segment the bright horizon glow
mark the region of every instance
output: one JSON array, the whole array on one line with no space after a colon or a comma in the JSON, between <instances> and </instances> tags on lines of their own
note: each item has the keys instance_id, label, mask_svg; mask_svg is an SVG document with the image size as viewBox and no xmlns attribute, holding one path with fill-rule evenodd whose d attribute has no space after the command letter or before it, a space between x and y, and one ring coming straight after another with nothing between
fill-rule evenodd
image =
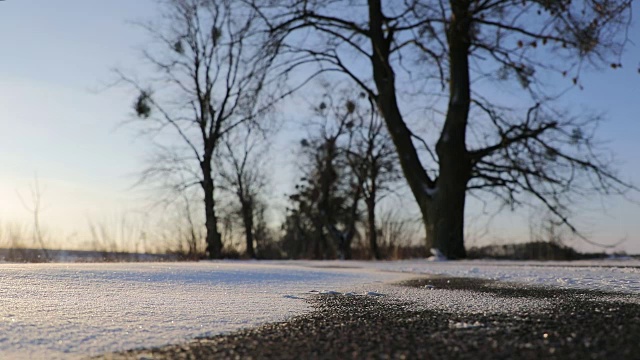
<instances>
[{"instance_id":1,"label":"bright horizon glow","mask_svg":"<svg viewBox=\"0 0 640 360\"><path fill-rule=\"evenodd\" d=\"M137 138L133 129L119 125L129 118L133 95L121 88L104 89L113 78L110 68L141 69L139 51L147 40L145 33L129 22L153 18L156 8L154 0L67 0L60 2L41 0L8 0L0 3L0 43L4 48L0 63L0 229L8 224L31 225L31 215L19 198L29 202L29 189L37 175L43 192L41 219L44 228L67 242L53 247L76 248L87 243L89 221L137 215L146 205L140 193L130 189L151 148L146 140ZM601 138L607 139L621 162L620 171L622 177L640 185L639 113L640 75L636 70L640 57L640 49L631 43L623 59L624 69L599 73L590 71L583 74L584 91L574 90L562 102L570 108L583 108L607 114L609 119L601 128ZM617 249L640 254L640 206L616 199L607 200L608 214L601 215L597 202L584 204L590 211L582 212L578 222L595 241L610 243L626 236L628 240ZM273 167L282 170L275 172L273 197L275 212L281 211L284 196L295 177L292 152L299 139L291 132L283 132L277 141ZM475 245L527 239L529 210L524 209L516 214L502 214L492 224L492 232ZM636 23L630 33L634 42L640 42L640 27ZM594 251L575 239L570 245ZM471 218L480 208L473 205L468 212Z\"/></svg>"}]
</instances>

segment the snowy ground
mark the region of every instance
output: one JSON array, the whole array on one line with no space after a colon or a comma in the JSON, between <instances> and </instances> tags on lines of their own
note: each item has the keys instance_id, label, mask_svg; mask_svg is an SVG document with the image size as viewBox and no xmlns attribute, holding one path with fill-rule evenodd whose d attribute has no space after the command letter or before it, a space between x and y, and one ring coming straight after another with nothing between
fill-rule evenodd
<instances>
[{"instance_id":1,"label":"snowy ground","mask_svg":"<svg viewBox=\"0 0 640 360\"><path fill-rule=\"evenodd\" d=\"M437 262L415 261L385 262L300 262L225 262L121 264L36 264L28 265L0 264L0 358L74 358L114 351L176 343L198 336L211 335L284 319L309 310L303 298L319 291L351 292L375 296L380 293L395 297L411 298L415 291L388 285L392 282L423 274L476 277L543 285L584 288L640 294L640 261L628 261L576 263L529 263L472 261L462 262ZM481 308L492 304L473 304L473 298L446 298L434 293L434 297L422 298L419 306ZM515 307L545 305L513 303Z\"/></svg>"},{"instance_id":2,"label":"snowy ground","mask_svg":"<svg viewBox=\"0 0 640 360\"><path fill-rule=\"evenodd\" d=\"M283 320L288 317L309 310L301 297L313 290L347 290L397 279L402 276L391 274L378 274L359 270L314 268L263 264L255 262L238 263L234 262L205 263L75 264L0 265L0 358L48 358L71 358L133 348L155 346L183 341L194 337L230 331L267 322Z\"/></svg>"},{"instance_id":3,"label":"snowy ground","mask_svg":"<svg viewBox=\"0 0 640 360\"><path fill-rule=\"evenodd\" d=\"M564 288L574 288L631 293L640 293L640 260L620 259L621 260L579 261L570 262L500 261L432 262L418 261L381 262L374 265L376 269L417 274L431 274L458 277L471 277L536 285L557 286Z\"/></svg>"}]
</instances>

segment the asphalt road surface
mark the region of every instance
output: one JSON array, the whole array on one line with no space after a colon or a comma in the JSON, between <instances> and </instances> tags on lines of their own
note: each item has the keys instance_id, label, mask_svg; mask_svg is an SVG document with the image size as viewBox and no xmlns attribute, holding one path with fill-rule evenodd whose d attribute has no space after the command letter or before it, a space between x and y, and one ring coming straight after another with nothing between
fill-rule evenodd
<instances>
[{"instance_id":1,"label":"asphalt road surface","mask_svg":"<svg viewBox=\"0 0 640 360\"><path fill-rule=\"evenodd\" d=\"M189 343L104 355L103 359L333 359L640 359L640 303L637 296L580 290L571 290L498 283L477 279L422 278L403 283L426 291L471 292L476 300L486 299L490 304L515 298L533 303L541 300L551 305L543 308L534 306L516 311L476 311L466 313L457 309L447 310L418 306L414 302L402 301L387 297L332 295L314 295L309 299L315 310L307 315L296 317L287 322L277 323L210 338L197 339Z\"/></svg>"}]
</instances>

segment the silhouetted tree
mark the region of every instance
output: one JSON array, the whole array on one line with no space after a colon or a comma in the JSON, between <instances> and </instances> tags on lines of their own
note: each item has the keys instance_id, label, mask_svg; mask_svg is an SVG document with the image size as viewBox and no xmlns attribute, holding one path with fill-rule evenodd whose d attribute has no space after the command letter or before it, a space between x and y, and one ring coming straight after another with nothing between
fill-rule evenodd
<instances>
[{"instance_id":1,"label":"silhouetted tree","mask_svg":"<svg viewBox=\"0 0 640 360\"><path fill-rule=\"evenodd\" d=\"M379 116L376 107L365 99L367 94L360 93L359 100L353 100L354 108L353 124L349 134L350 138L345 150L348 163L350 168L362 190L364 202L366 206L367 218L367 237L372 257L378 259L382 258L378 244L378 233L376 211L377 203L391 191L390 187L400 179L400 171L397 165L397 157L391 140L382 120Z\"/></svg>"},{"instance_id":2,"label":"silhouetted tree","mask_svg":"<svg viewBox=\"0 0 640 360\"><path fill-rule=\"evenodd\" d=\"M417 0L384 2L380 0L256 1L263 17L269 21L275 39L287 39L286 61L293 71L316 63L318 72L338 72L346 75L374 101L383 117L396 149L401 168L421 212L426 231L427 247L441 252L449 258L465 258L463 233L466 196L469 191L485 191L507 201L512 206L527 202L532 198L542 203L565 224L576 230L568 219L568 201L576 195L619 193L631 188L612 171L610 161L599 150L593 132L598 118L569 116L555 109L550 87L544 85L543 79L566 77L574 86L581 86L579 75L582 68L589 64L621 67L619 57L626 40L631 0L544 1L524 0ZM418 139L407 124L407 103L416 102L419 95L435 95L435 99L419 98L426 103L437 105L441 96L446 102L442 127L429 129L429 142ZM522 88L520 104L529 103L527 111L497 106L498 102L483 85L507 85L510 80ZM420 156L416 143L425 145L426 156Z\"/></svg>"},{"instance_id":3,"label":"silhouetted tree","mask_svg":"<svg viewBox=\"0 0 640 360\"><path fill-rule=\"evenodd\" d=\"M224 141L224 148L219 154L218 159L220 171L220 188L232 194L238 206L236 211L243 225L246 247L246 255L251 258L256 258L254 243L255 220L260 209L259 197L266 184L266 174L260 163L264 161L265 147L260 145L262 140L249 126L244 133L233 137L229 136Z\"/></svg>"},{"instance_id":4,"label":"silhouetted tree","mask_svg":"<svg viewBox=\"0 0 640 360\"><path fill-rule=\"evenodd\" d=\"M176 136L181 147L174 146L178 161L189 164L181 166L187 169L188 181L181 186L199 185L202 190L205 218L207 253L211 259L221 256L222 243L216 212L213 158L224 137L240 125L259 120L271 103L259 101L267 82L266 78L277 48L268 46L264 34L260 29L262 23L256 11L239 1L225 0L170 0L160 2L164 10L162 21L156 24L144 25L156 43L144 52L144 59L152 65L155 72L147 81L141 81L118 71L121 80L134 87L139 93L133 108L151 136L162 140L165 133ZM167 167L157 162L145 171L145 179L163 181L168 175ZM170 165L169 173L176 168Z\"/></svg>"},{"instance_id":5,"label":"silhouetted tree","mask_svg":"<svg viewBox=\"0 0 640 360\"><path fill-rule=\"evenodd\" d=\"M280 244L277 231L270 226L269 225L267 219L267 207L266 202L260 201L256 204L254 204L254 230L253 228L256 251L256 255L258 258L269 259L278 259L283 257L283 253Z\"/></svg>"},{"instance_id":6,"label":"silhouetted tree","mask_svg":"<svg viewBox=\"0 0 640 360\"><path fill-rule=\"evenodd\" d=\"M325 95L323 101L314 109L316 118L319 122L317 132L310 133L308 138L300 141L304 160L304 175L293 194L289 196L291 206L285 225L287 248L296 247L308 256L323 258L338 256L348 259L351 257L351 243L357 231L356 227L359 216L359 206L363 192L363 181L354 175L348 165L346 155L346 147L354 126L355 102L348 100L336 104L331 96ZM311 246L292 244L299 241L309 241Z\"/></svg>"},{"instance_id":7,"label":"silhouetted tree","mask_svg":"<svg viewBox=\"0 0 640 360\"><path fill-rule=\"evenodd\" d=\"M30 187L30 198L28 203L18 191L18 196L24 208L29 212L33 220L33 228L32 230L33 242L39 246L43 253L43 261L47 262L51 260L50 256L45 243L45 235L41 224L42 200L43 193L37 175L36 175L33 183Z\"/></svg>"}]
</instances>

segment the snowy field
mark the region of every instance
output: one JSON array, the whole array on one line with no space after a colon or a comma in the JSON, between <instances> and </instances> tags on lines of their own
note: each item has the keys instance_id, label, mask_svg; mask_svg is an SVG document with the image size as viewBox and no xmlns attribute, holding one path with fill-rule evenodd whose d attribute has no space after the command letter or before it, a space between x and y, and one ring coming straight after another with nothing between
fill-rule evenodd
<instances>
[{"instance_id":1,"label":"snowy field","mask_svg":"<svg viewBox=\"0 0 640 360\"><path fill-rule=\"evenodd\" d=\"M640 261L606 261L558 263L464 261L460 262L430 262L417 260L393 262L324 262L302 261L276 262L234 262L103 264L0 264L0 358L24 359L33 358L76 358L108 352L182 342L194 337L212 335L281 320L310 310L303 299L310 294L327 291L375 296L379 294L416 301L416 306L451 309L457 306L484 308L492 304L473 304L473 299L437 292L421 297L416 290L389 285L394 282L424 274L433 274L460 277L477 277L530 284L602 290L629 293L640 293ZM514 302L515 309L525 306L544 306L544 304ZM495 308L507 309L504 303Z\"/></svg>"}]
</instances>

